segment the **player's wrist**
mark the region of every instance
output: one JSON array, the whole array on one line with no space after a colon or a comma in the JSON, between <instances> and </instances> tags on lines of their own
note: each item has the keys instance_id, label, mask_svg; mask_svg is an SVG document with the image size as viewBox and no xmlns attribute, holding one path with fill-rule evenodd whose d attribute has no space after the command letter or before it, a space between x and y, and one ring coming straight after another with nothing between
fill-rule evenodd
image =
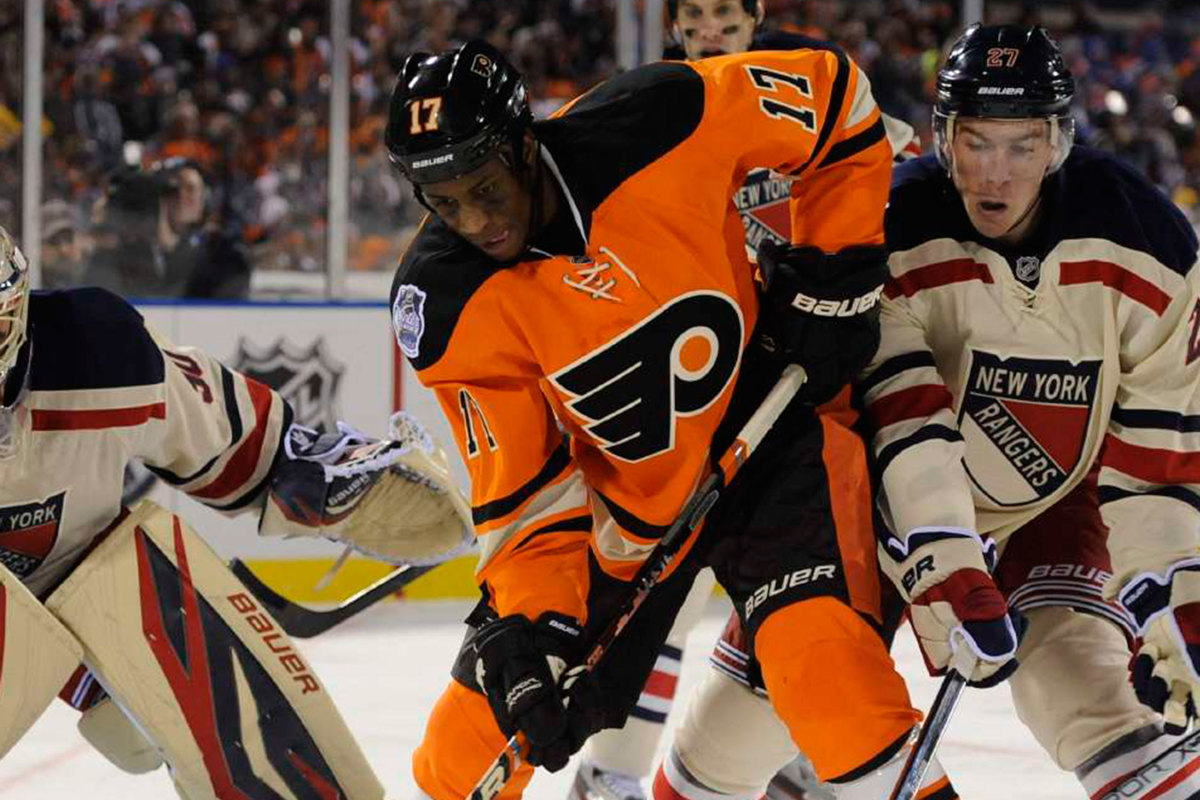
<instances>
[{"instance_id":1,"label":"player's wrist","mask_svg":"<svg viewBox=\"0 0 1200 800\"><path fill-rule=\"evenodd\" d=\"M991 584L990 571L996 560L995 543L992 539L984 539L975 531L964 528L932 527L913 528L902 536L889 534L880 540L880 560L883 570L895 585L907 603L911 603L961 570L978 571Z\"/></svg>"}]
</instances>

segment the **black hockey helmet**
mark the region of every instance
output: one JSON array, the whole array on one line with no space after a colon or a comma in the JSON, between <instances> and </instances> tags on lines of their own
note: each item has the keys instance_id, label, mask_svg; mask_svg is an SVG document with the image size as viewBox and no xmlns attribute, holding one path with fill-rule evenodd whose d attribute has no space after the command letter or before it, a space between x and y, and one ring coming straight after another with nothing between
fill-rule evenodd
<instances>
[{"instance_id":1,"label":"black hockey helmet","mask_svg":"<svg viewBox=\"0 0 1200 800\"><path fill-rule=\"evenodd\" d=\"M1059 116L1068 110L1074 91L1074 81L1057 45L1044 28L1008 25L984 26L977 24L967 29L951 48L945 64L938 73L936 87L936 108L945 115L956 113L963 116L997 118L1023 118Z\"/></svg>"},{"instance_id":2,"label":"black hockey helmet","mask_svg":"<svg viewBox=\"0 0 1200 800\"><path fill-rule=\"evenodd\" d=\"M675 21L678 16L679 4L680 0L667 0L667 8L670 21ZM752 16L756 15L759 0L741 0L741 3L746 13Z\"/></svg>"},{"instance_id":3,"label":"black hockey helmet","mask_svg":"<svg viewBox=\"0 0 1200 800\"><path fill-rule=\"evenodd\" d=\"M1044 28L1009 25L975 25L969 27L952 45L945 63L937 74L934 116L935 149L943 165L948 164L947 149L953 120L958 117L1005 119L1045 118L1051 121L1057 152L1050 171L1057 169L1065 159L1073 140L1074 128L1069 109L1074 92L1074 80L1057 44Z\"/></svg>"},{"instance_id":4,"label":"black hockey helmet","mask_svg":"<svg viewBox=\"0 0 1200 800\"><path fill-rule=\"evenodd\" d=\"M406 58L391 97L385 143L390 159L414 185L456 179L482 166L505 141L512 141L520 154L519 142L532 120L526 87L521 75L492 45L480 40L470 40L458 48L435 55L415 53Z\"/></svg>"}]
</instances>

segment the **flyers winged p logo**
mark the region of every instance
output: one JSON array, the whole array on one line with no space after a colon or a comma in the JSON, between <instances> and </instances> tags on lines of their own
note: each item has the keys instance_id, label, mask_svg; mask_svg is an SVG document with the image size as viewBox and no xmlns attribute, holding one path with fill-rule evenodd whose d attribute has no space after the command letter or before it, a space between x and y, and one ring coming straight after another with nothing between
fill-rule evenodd
<instances>
[{"instance_id":1,"label":"flyers winged p logo","mask_svg":"<svg viewBox=\"0 0 1200 800\"><path fill-rule=\"evenodd\" d=\"M719 397L731 381L740 362L744 323L740 308L727 295L710 291L696 291L677 297L632 328L551 376L552 383L567 398L566 407L584 422L584 428L600 442L605 451L625 461L638 462L674 447L676 419L701 413Z\"/></svg>"}]
</instances>

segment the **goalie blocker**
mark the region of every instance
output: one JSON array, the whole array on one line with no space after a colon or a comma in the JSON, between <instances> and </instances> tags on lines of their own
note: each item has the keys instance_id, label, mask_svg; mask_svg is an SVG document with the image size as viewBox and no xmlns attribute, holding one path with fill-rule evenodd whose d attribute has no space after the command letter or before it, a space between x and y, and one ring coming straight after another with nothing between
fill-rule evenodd
<instances>
[{"instance_id":1,"label":"goalie blocker","mask_svg":"<svg viewBox=\"0 0 1200 800\"><path fill-rule=\"evenodd\" d=\"M89 738L107 755L135 752L143 732L170 767L177 789L186 800L282 797L378 800L384 791L311 667L286 636L201 539L178 517L148 502L131 511L46 601L46 607L82 646L82 658L118 706L137 723L117 715L110 701L95 707L107 716L103 725L87 725ZM39 661L37 678L50 679L48 664L64 664L55 674L58 688L75 665L76 653ZM8 731L10 717L4 694L0 691L0 721ZM71 641L41 634L39 641L61 641L69 654ZM53 631L53 620L42 620L41 628ZM5 579L4 597L16 594Z\"/></svg>"}]
</instances>

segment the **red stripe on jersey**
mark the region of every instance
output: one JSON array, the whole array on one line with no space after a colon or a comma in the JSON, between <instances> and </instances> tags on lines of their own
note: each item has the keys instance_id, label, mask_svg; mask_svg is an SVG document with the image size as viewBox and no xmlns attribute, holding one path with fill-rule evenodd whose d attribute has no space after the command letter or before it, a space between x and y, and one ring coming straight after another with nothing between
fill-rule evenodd
<instances>
[{"instance_id":1,"label":"red stripe on jersey","mask_svg":"<svg viewBox=\"0 0 1200 800\"><path fill-rule=\"evenodd\" d=\"M1166 485L1200 483L1200 454L1179 452L1130 444L1109 433L1105 441L1101 463L1128 475L1150 483Z\"/></svg>"},{"instance_id":2,"label":"red stripe on jersey","mask_svg":"<svg viewBox=\"0 0 1200 800\"><path fill-rule=\"evenodd\" d=\"M165 419L166 413L165 403L160 402L152 404L125 408L73 410L43 409L33 409L31 413L32 429L38 431L84 430L99 430L140 425L151 419Z\"/></svg>"},{"instance_id":3,"label":"red stripe on jersey","mask_svg":"<svg viewBox=\"0 0 1200 800\"><path fill-rule=\"evenodd\" d=\"M910 271L898 277L889 279L885 287L885 295L889 298L900 296L910 297L923 290L961 282L977 280L989 284L994 282L989 270L986 265L969 258L961 258L930 264Z\"/></svg>"},{"instance_id":4,"label":"red stripe on jersey","mask_svg":"<svg viewBox=\"0 0 1200 800\"><path fill-rule=\"evenodd\" d=\"M1059 285L1075 285L1087 283L1100 283L1140 303L1153 311L1159 316L1163 315L1170 303L1170 296L1157 286L1118 264L1099 260L1089 260L1073 262L1061 262Z\"/></svg>"},{"instance_id":5,"label":"red stripe on jersey","mask_svg":"<svg viewBox=\"0 0 1200 800\"><path fill-rule=\"evenodd\" d=\"M928 384L910 387L882 396L868 406L866 410L869 417L878 430L899 422L914 419L926 418L941 410L952 408L953 398L944 385Z\"/></svg>"},{"instance_id":6,"label":"red stripe on jersey","mask_svg":"<svg viewBox=\"0 0 1200 800\"><path fill-rule=\"evenodd\" d=\"M679 677L657 670L653 670L648 678L643 690L644 693L657 697L670 700L674 697Z\"/></svg>"},{"instance_id":7,"label":"red stripe on jersey","mask_svg":"<svg viewBox=\"0 0 1200 800\"><path fill-rule=\"evenodd\" d=\"M196 497L208 499L222 498L240 489L252 478L260 463L262 448L270 418L269 414L273 398L273 392L263 384L249 378L245 378L246 387L250 396L255 414L255 425L250 434L237 449L224 468L214 481L203 487L188 493Z\"/></svg>"}]
</instances>

